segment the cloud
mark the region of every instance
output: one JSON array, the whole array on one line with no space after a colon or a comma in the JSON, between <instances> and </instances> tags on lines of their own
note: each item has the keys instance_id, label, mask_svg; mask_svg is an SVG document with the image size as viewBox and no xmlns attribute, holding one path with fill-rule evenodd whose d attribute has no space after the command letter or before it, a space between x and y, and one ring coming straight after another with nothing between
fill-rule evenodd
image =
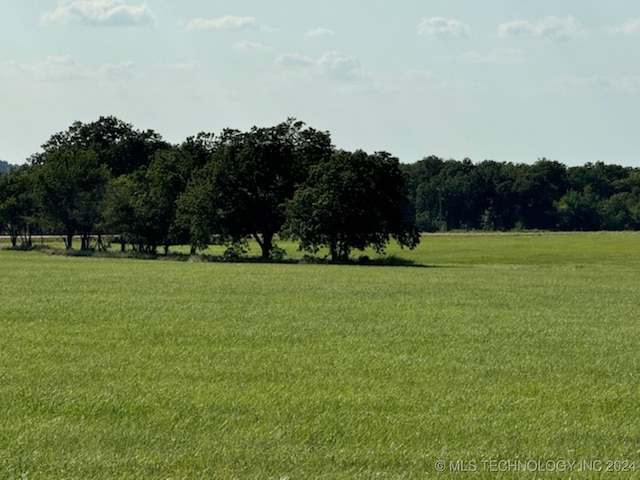
<instances>
[{"instance_id":1,"label":"cloud","mask_svg":"<svg viewBox=\"0 0 640 480\"><path fill-rule=\"evenodd\" d=\"M39 62L29 63L23 63L16 61L11 61L7 64L11 71L20 75L26 78L40 82L59 81L70 81L84 77L79 65L74 61L70 55L51 55L44 60Z\"/></svg>"},{"instance_id":2,"label":"cloud","mask_svg":"<svg viewBox=\"0 0 640 480\"><path fill-rule=\"evenodd\" d=\"M124 61L117 63L112 63L104 64L97 69L96 73L89 75L108 80L129 80L138 77L138 71L135 63L131 61Z\"/></svg>"},{"instance_id":3,"label":"cloud","mask_svg":"<svg viewBox=\"0 0 640 480\"><path fill-rule=\"evenodd\" d=\"M413 91L414 88L423 89L434 92L450 94L456 94L464 92L479 93L483 93L487 90L486 85L472 81L459 78L454 78L446 77L431 71L425 70L410 70L403 74L401 80L408 83L409 87L406 91Z\"/></svg>"},{"instance_id":4,"label":"cloud","mask_svg":"<svg viewBox=\"0 0 640 480\"><path fill-rule=\"evenodd\" d=\"M326 74L337 77L356 77L360 76L362 72L360 63L355 57L349 56L339 52L328 52L323 54L317 63Z\"/></svg>"},{"instance_id":5,"label":"cloud","mask_svg":"<svg viewBox=\"0 0 640 480\"><path fill-rule=\"evenodd\" d=\"M222 16L224 17L208 18L210 19L201 18L197 18L190 21L186 26L187 30L192 31L223 30L245 30L260 29L264 27L257 23L254 17Z\"/></svg>"},{"instance_id":6,"label":"cloud","mask_svg":"<svg viewBox=\"0 0 640 480\"><path fill-rule=\"evenodd\" d=\"M269 50L268 47L260 43L248 41L242 41L244 42L237 43L233 45L234 49L241 52L257 52Z\"/></svg>"},{"instance_id":7,"label":"cloud","mask_svg":"<svg viewBox=\"0 0 640 480\"><path fill-rule=\"evenodd\" d=\"M362 69L360 63L356 58L340 52L326 52L318 58L313 58L296 54L286 54L280 55L276 61L278 65L289 68L295 68L312 69L324 75L342 79L352 79L362 76Z\"/></svg>"},{"instance_id":8,"label":"cloud","mask_svg":"<svg viewBox=\"0 0 640 480\"><path fill-rule=\"evenodd\" d=\"M122 0L63 0L58 2L57 7L52 11L45 12L40 19L43 24L75 24L99 26L140 26L149 25L155 22L151 10L146 4L136 5L128 5Z\"/></svg>"},{"instance_id":9,"label":"cloud","mask_svg":"<svg viewBox=\"0 0 640 480\"><path fill-rule=\"evenodd\" d=\"M587 32L581 27L579 22L571 15L563 17L550 16L536 22L532 22L523 20L516 20L499 25L498 30L498 35L503 38L516 37L521 37L544 38L551 40L566 40Z\"/></svg>"},{"instance_id":10,"label":"cloud","mask_svg":"<svg viewBox=\"0 0 640 480\"><path fill-rule=\"evenodd\" d=\"M611 35L625 35L629 36L640 33L640 18L637 18L629 20L623 24L609 27L607 28L607 32Z\"/></svg>"},{"instance_id":11,"label":"cloud","mask_svg":"<svg viewBox=\"0 0 640 480\"><path fill-rule=\"evenodd\" d=\"M281 66L288 67L312 67L317 65L317 61L312 58L304 56L297 54L282 54L277 58L276 63Z\"/></svg>"},{"instance_id":12,"label":"cloud","mask_svg":"<svg viewBox=\"0 0 640 480\"><path fill-rule=\"evenodd\" d=\"M436 75L432 72L427 70L409 70L406 75L410 80L414 80L422 82L429 82L435 79Z\"/></svg>"},{"instance_id":13,"label":"cloud","mask_svg":"<svg viewBox=\"0 0 640 480\"><path fill-rule=\"evenodd\" d=\"M319 27L308 31L306 34L307 37L326 37L335 35L334 31L323 27Z\"/></svg>"},{"instance_id":14,"label":"cloud","mask_svg":"<svg viewBox=\"0 0 640 480\"><path fill-rule=\"evenodd\" d=\"M441 39L460 38L469 36L471 30L469 26L457 20L447 19L440 17L433 17L423 19L418 28L418 34L437 38Z\"/></svg>"},{"instance_id":15,"label":"cloud","mask_svg":"<svg viewBox=\"0 0 640 480\"><path fill-rule=\"evenodd\" d=\"M562 79L558 84L561 90L573 92L586 89L602 93L637 94L640 90L640 76L626 75L628 76L595 76L570 78Z\"/></svg>"},{"instance_id":16,"label":"cloud","mask_svg":"<svg viewBox=\"0 0 640 480\"><path fill-rule=\"evenodd\" d=\"M18 74L20 78L41 83L71 82L81 80L97 80L108 81L127 80L139 76L134 62L126 61L115 63L107 63L93 68L80 64L69 55L65 55L52 55L39 62L27 63L12 61L6 64L13 74Z\"/></svg>"},{"instance_id":17,"label":"cloud","mask_svg":"<svg viewBox=\"0 0 640 480\"><path fill-rule=\"evenodd\" d=\"M521 49L495 49L488 54L484 54L474 51L467 52L461 56L466 61L473 63L477 63L499 65L508 65L521 64L525 62L524 53Z\"/></svg>"}]
</instances>

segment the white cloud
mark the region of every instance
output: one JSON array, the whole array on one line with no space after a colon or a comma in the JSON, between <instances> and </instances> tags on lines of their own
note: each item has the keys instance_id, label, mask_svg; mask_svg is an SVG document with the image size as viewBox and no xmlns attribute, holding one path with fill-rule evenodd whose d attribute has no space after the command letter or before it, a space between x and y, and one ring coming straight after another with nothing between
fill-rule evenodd
<instances>
[{"instance_id":1,"label":"white cloud","mask_svg":"<svg viewBox=\"0 0 640 480\"><path fill-rule=\"evenodd\" d=\"M194 70L197 66L196 62L192 61L191 62L173 63L159 63L155 65L155 68L166 71L185 71Z\"/></svg>"},{"instance_id":2,"label":"white cloud","mask_svg":"<svg viewBox=\"0 0 640 480\"><path fill-rule=\"evenodd\" d=\"M362 71L360 63L357 58L338 52L326 52L316 59L298 54L286 54L280 55L276 61L278 65L290 68L304 68L313 69L325 75L344 79L362 77Z\"/></svg>"},{"instance_id":3,"label":"white cloud","mask_svg":"<svg viewBox=\"0 0 640 480\"><path fill-rule=\"evenodd\" d=\"M316 61L312 58L304 56L297 54L282 54L277 58L276 63L279 65L286 67L311 67L316 65Z\"/></svg>"},{"instance_id":4,"label":"white cloud","mask_svg":"<svg viewBox=\"0 0 640 480\"><path fill-rule=\"evenodd\" d=\"M260 43L248 41L242 41L244 42L237 43L233 45L234 49L241 52L257 52L269 50L269 48L265 45Z\"/></svg>"},{"instance_id":5,"label":"white cloud","mask_svg":"<svg viewBox=\"0 0 640 480\"><path fill-rule=\"evenodd\" d=\"M129 5L121 0L63 0L58 2L56 9L44 13L41 18L42 24L79 24L101 26L140 26L153 24L154 20L151 10L146 4L136 5Z\"/></svg>"},{"instance_id":6,"label":"white cloud","mask_svg":"<svg viewBox=\"0 0 640 480\"><path fill-rule=\"evenodd\" d=\"M336 33L334 31L323 27L319 27L308 31L306 34L307 37L325 37L332 36Z\"/></svg>"},{"instance_id":7,"label":"white cloud","mask_svg":"<svg viewBox=\"0 0 640 480\"><path fill-rule=\"evenodd\" d=\"M52 55L41 61L30 63L23 63L15 61L8 62L4 67L24 80L44 83L69 82L79 80L99 80L108 81L130 79L138 76L135 63L128 61L116 63L107 63L93 68L79 63L69 55Z\"/></svg>"},{"instance_id":8,"label":"white cloud","mask_svg":"<svg viewBox=\"0 0 640 480\"><path fill-rule=\"evenodd\" d=\"M19 75L23 78L40 82L61 81L69 81L81 78L84 76L78 64L74 61L70 55L51 55L44 60L39 62L29 63L23 63L13 60L7 63L10 71Z\"/></svg>"},{"instance_id":9,"label":"white cloud","mask_svg":"<svg viewBox=\"0 0 640 480\"><path fill-rule=\"evenodd\" d=\"M254 17L222 16L224 17L208 18L210 19L198 18L192 20L187 24L186 28L191 31L212 30L247 30L264 28L259 24L257 23Z\"/></svg>"},{"instance_id":10,"label":"white cloud","mask_svg":"<svg viewBox=\"0 0 640 480\"><path fill-rule=\"evenodd\" d=\"M523 20L516 20L499 25L498 30L498 35L503 38L512 37L523 37L544 38L552 40L567 40L573 37L586 33L586 31L580 26L580 22L576 20L573 16L569 15L562 17L550 16L536 22L532 22Z\"/></svg>"},{"instance_id":11,"label":"white cloud","mask_svg":"<svg viewBox=\"0 0 640 480\"><path fill-rule=\"evenodd\" d=\"M409 70L406 75L410 80L414 80L422 82L431 81L435 79L436 77L434 73L430 71L426 70Z\"/></svg>"},{"instance_id":12,"label":"white cloud","mask_svg":"<svg viewBox=\"0 0 640 480\"><path fill-rule=\"evenodd\" d=\"M471 51L462 55L462 58L466 61L473 63L479 63L499 65L506 65L521 64L525 62L524 53L521 49L496 49L491 52L486 54L480 53L476 51Z\"/></svg>"},{"instance_id":13,"label":"white cloud","mask_svg":"<svg viewBox=\"0 0 640 480\"><path fill-rule=\"evenodd\" d=\"M323 54L317 63L325 73L339 77L356 77L360 76L362 72L360 62L355 57L349 56L339 52L328 52Z\"/></svg>"},{"instance_id":14,"label":"white cloud","mask_svg":"<svg viewBox=\"0 0 640 480\"><path fill-rule=\"evenodd\" d=\"M110 63L101 65L98 69L92 76L109 80L127 80L135 78L138 76L137 68L135 63L131 61L125 61L117 63Z\"/></svg>"},{"instance_id":15,"label":"white cloud","mask_svg":"<svg viewBox=\"0 0 640 480\"><path fill-rule=\"evenodd\" d=\"M640 18L635 18L629 20L623 24L609 27L606 31L611 35L632 35L640 33Z\"/></svg>"},{"instance_id":16,"label":"white cloud","mask_svg":"<svg viewBox=\"0 0 640 480\"><path fill-rule=\"evenodd\" d=\"M457 20L447 19L440 17L433 17L423 19L418 28L418 35L424 35L441 39L458 38L469 36L471 30L469 26Z\"/></svg>"},{"instance_id":17,"label":"white cloud","mask_svg":"<svg viewBox=\"0 0 640 480\"><path fill-rule=\"evenodd\" d=\"M628 76L598 76L567 78L563 79L559 83L561 90L566 91L573 92L586 89L602 93L611 93L634 94L640 91L640 76L626 75Z\"/></svg>"}]
</instances>

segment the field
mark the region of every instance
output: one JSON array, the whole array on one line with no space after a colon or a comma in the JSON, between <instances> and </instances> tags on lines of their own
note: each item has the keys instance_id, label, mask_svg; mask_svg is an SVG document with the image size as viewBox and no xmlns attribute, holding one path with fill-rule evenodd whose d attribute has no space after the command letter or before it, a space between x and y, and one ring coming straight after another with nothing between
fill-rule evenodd
<instances>
[{"instance_id":1,"label":"field","mask_svg":"<svg viewBox=\"0 0 640 480\"><path fill-rule=\"evenodd\" d=\"M302 264L239 264L69 257L32 252L0 251L0 478L58 479L115 478L325 479L512 478L638 478L640 470L640 234L429 235L413 253L393 248L388 252L424 266L345 266Z\"/></svg>"}]
</instances>

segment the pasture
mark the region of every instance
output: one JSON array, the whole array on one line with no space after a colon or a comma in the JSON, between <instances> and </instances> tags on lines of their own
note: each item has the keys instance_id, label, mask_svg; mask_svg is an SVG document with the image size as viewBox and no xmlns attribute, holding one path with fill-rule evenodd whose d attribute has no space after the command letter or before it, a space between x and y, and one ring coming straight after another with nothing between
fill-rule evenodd
<instances>
[{"instance_id":1,"label":"pasture","mask_svg":"<svg viewBox=\"0 0 640 480\"><path fill-rule=\"evenodd\" d=\"M388 253L416 262L424 267L293 264L243 264L70 257L0 250L0 478L154 478L287 479L548 478L638 478L640 467L640 235L631 233L592 234L429 235L414 252L390 248ZM499 461L522 462L520 472Z\"/></svg>"}]
</instances>

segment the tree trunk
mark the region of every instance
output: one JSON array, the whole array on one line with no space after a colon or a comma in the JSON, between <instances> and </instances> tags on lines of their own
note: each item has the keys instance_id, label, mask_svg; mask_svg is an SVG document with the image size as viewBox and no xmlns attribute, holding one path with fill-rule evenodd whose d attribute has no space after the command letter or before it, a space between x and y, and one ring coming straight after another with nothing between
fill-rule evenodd
<instances>
[{"instance_id":1,"label":"tree trunk","mask_svg":"<svg viewBox=\"0 0 640 480\"><path fill-rule=\"evenodd\" d=\"M67 233L63 238L65 244L65 248L68 250L72 249L73 237L73 233Z\"/></svg>"},{"instance_id":2,"label":"tree trunk","mask_svg":"<svg viewBox=\"0 0 640 480\"><path fill-rule=\"evenodd\" d=\"M271 251L273 247L273 233L263 233L262 238L257 234L252 235L256 241L261 249L263 259L269 259Z\"/></svg>"},{"instance_id":3,"label":"tree trunk","mask_svg":"<svg viewBox=\"0 0 640 480\"><path fill-rule=\"evenodd\" d=\"M333 262L337 262L338 260L338 255L337 244L335 238L331 238L329 249L330 247L330 253L332 261Z\"/></svg>"},{"instance_id":4,"label":"tree trunk","mask_svg":"<svg viewBox=\"0 0 640 480\"><path fill-rule=\"evenodd\" d=\"M263 233L263 245L261 246L262 250L262 258L264 259L268 259L270 258L270 254L273 248L273 234L271 233Z\"/></svg>"},{"instance_id":5,"label":"tree trunk","mask_svg":"<svg viewBox=\"0 0 640 480\"><path fill-rule=\"evenodd\" d=\"M82 251L86 251L90 249L90 235L88 234L82 234L81 237L81 249Z\"/></svg>"}]
</instances>

